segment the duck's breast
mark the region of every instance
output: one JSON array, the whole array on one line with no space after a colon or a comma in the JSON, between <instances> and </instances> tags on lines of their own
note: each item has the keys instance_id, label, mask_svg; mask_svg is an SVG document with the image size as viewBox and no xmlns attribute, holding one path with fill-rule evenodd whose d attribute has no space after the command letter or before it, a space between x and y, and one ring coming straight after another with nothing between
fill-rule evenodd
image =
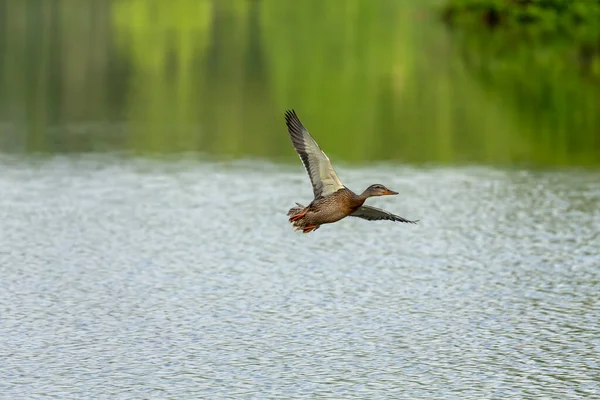
<instances>
[{"instance_id":1,"label":"duck's breast","mask_svg":"<svg viewBox=\"0 0 600 400\"><path fill-rule=\"evenodd\" d=\"M315 214L315 218L323 221L320 223L328 223L335 222L349 215L358 209L365 202L348 189L342 189L329 196L317 200L314 205Z\"/></svg>"}]
</instances>

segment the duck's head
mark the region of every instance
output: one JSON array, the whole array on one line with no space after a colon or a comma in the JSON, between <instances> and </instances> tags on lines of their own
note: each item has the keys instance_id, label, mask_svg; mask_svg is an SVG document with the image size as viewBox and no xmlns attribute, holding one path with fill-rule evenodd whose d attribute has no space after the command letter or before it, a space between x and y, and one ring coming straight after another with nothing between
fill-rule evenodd
<instances>
[{"instance_id":1,"label":"duck's head","mask_svg":"<svg viewBox=\"0 0 600 400\"><path fill-rule=\"evenodd\" d=\"M362 193L363 198L364 197L382 196L389 195L396 195L399 193L388 189L384 186L380 184L374 184L370 186Z\"/></svg>"}]
</instances>

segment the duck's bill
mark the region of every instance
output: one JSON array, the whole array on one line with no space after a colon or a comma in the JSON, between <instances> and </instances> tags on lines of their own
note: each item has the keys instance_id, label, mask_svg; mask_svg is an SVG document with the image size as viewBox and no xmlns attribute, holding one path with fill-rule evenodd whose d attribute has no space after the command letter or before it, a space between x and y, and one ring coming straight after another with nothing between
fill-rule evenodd
<instances>
[{"instance_id":1,"label":"duck's bill","mask_svg":"<svg viewBox=\"0 0 600 400\"><path fill-rule=\"evenodd\" d=\"M388 189L384 194L387 195L396 195L399 193Z\"/></svg>"}]
</instances>

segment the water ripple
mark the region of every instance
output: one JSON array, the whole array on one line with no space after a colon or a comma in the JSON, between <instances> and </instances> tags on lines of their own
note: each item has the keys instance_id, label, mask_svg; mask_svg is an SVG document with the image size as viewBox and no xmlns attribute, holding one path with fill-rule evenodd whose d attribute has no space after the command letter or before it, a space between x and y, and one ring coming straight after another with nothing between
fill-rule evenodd
<instances>
[{"instance_id":1,"label":"water ripple","mask_svg":"<svg viewBox=\"0 0 600 400\"><path fill-rule=\"evenodd\" d=\"M597 373L600 356L598 233L600 229L600 176L586 171L529 172L474 168L420 169L392 166L358 169L338 167L342 179L358 191L376 180L402 193L394 198L376 199L371 203L410 218L422 219L418 226L345 220L306 236L293 232L284 213L294 201L307 202L311 193L303 170L255 162L213 163L82 157L31 161L0 159L0 217L3 225L0 244L0 335L5 339L0 349L0 397L11 398L158 398L464 398L589 398L600 395Z\"/></svg>"}]
</instances>

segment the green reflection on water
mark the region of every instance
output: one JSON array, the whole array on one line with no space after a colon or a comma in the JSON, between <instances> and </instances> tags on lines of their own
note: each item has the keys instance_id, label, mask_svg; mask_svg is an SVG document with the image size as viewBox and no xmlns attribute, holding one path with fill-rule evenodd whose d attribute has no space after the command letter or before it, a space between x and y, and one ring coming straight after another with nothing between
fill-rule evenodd
<instances>
[{"instance_id":1,"label":"green reflection on water","mask_svg":"<svg viewBox=\"0 0 600 400\"><path fill-rule=\"evenodd\" d=\"M564 42L526 44L517 38L449 33L432 7L440 1L342 0L305 0L297 2L275 0L77 1L0 1L0 24L5 41L0 41L0 150L6 152L52 152L122 151L160 153L195 151L216 155L253 156L290 160L295 157L283 124L283 110L294 107L325 150L336 160L351 162L375 161L456 163L473 162L499 164L526 163L540 165L600 165L600 121L596 110L600 93L594 64L584 71L580 63L564 61L570 54Z\"/></svg>"}]
</instances>

